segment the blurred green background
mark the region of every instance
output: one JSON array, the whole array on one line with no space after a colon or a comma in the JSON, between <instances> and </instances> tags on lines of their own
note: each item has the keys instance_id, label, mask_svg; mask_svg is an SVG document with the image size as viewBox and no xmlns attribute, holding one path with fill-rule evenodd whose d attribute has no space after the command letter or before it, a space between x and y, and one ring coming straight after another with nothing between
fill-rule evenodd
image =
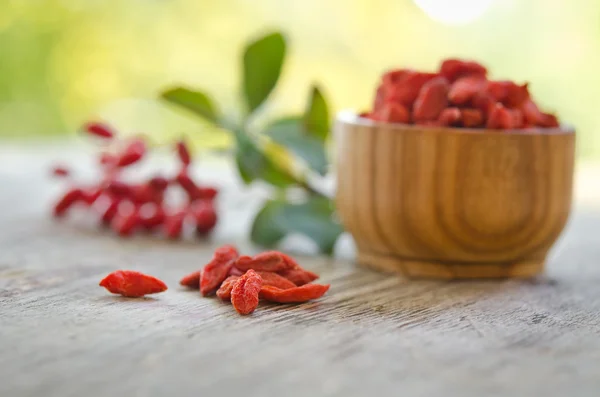
<instances>
[{"instance_id":1,"label":"blurred green background","mask_svg":"<svg viewBox=\"0 0 600 397\"><path fill-rule=\"evenodd\" d=\"M289 39L290 51L281 82L266 113L279 114L302 110L312 80L322 85L335 111L346 108L363 109L370 105L377 80L383 70L392 67L436 68L442 58L451 56L477 59L487 65L493 78L529 81L532 93L545 110L558 112L561 119L577 127L579 159L600 159L600 116L595 103L600 93L600 0L217 0L1 0L0 5L0 138L45 140L72 135L81 123L90 118L102 118L127 131L149 133L158 141L183 133L198 136L204 145L224 144L223 135L208 130L196 120L156 100L158 92L167 86L180 83L205 89L213 94L223 109L234 108L239 103L240 51L246 41L270 30L281 29Z\"/></svg>"}]
</instances>

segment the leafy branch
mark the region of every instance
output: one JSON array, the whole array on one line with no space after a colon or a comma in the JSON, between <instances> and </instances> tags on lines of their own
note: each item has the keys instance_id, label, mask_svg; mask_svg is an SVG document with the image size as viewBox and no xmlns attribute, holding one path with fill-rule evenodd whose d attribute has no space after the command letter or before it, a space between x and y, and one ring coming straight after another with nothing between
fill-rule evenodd
<instances>
[{"instance_id":1,"label":"leafy branch","mask_svg":"<svg viewBox=\"0 0 600 397\"><path fill-rule=\"evenodd\" d=\"M330 131L330 116L327 101L317 85L311 87L304 113L269 121L261 131L253 131L250 122L260 115L262 107L271 95L279 80L286 57L286 41L282 33L274 32L250 43L244 49L242 60L243 117L239 123L233 123L227 119L208 94L202 91L185 87L176 87L165 90L161 95L164 100L183 108L230 133L234 139L235 149L235 163L241 179L247 184L260 180L272 185L277 191L276 197L267 201L255 217L251 232L251 241L264 246L275 246L288 234L299 233L311 238L320 248L322 252L331 253L342 228L334 219L332 200L309 183L309 175L324 176L328 170L326 147ZM291 189L299 189L306 193L301 201L291 201L287 193ZM272 154L273 149L291 161L282 161Z\"/></svg>"}]
</instances>

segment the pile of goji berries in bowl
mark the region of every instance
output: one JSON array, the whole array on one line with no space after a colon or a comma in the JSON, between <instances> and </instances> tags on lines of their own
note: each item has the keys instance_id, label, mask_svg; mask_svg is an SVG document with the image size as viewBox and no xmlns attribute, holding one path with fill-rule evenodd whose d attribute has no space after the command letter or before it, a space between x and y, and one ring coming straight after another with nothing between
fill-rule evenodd
<instances>
[{"instance_id":1,"label":"pile of goji berries in bowl","mask_svg":"<svg viewBox=\"0 0 600 397\"><path fill-rule=\"evenodd\" d=\"M129 170L147 158L149 153L148 143L141 137L119 139L113 128L105 123L92 122L85 125L82 129L86 136L97 140L99 151L96 162L100 170L101 178L92 182L76 182L70 170L64 166L55 166L52 172L54 176L66 182L66 188L53 207L53 216L58 219L65 217L70 211L82 209L97 220L98 226L111 228L119 237L127 237L137 233L157 233L169 239L176 239L182 237L186 228L193 228L197 236L205 236L213 230L218 220L215 202L218 191L215 187L198 184L191 176L192 157L185 141L178 141L174 146L179 164L178 172L171 176L158 172L147 178L140 178L139 172L129 172ZM183 199L179 199L172 193L183 193Z\"/></svg>"},{"instance_id":2,"label":"pile of goji berries in bowl","mask_svg":"<svg viewBox=\"0 0 600 397\"><path fill-rule=\"evenodd\" d=\"M225 302L230 302L238 313L244 315L251 314L258 306L260 300L277 303L301 303L320 298L328 291L330 285L312 283L320 276L303 268L290 256L278 251L267 251L254 256L240 255L234 246L226 245L216 249L212 259L201 269L184 276L179 283L188 288L199 290L200 294L205 297L215 295ZM127 297L135 298L166 291L168 287L161 279L138 272L127 270L117 270L104 278L99 285L106 288L109 292Z\"/></svg>"},{"instance_id":3,"label":"pile of goji berries in bowl","mask_svg":"<svg viewBox=\"0 0 600 397\"><path fill-rule=\"evenodd\" d=\"M441 63L439 70L435 72L422 72L409 69L391 70L383 75L375 96L372 110L360 116L379 122L410 124L421 126L440 127L473 128L493 130L522 130L559 127L559 123L555 115L541 111L529 92L527 83L520 84L507 80L489 80L487 68L477 62L454 59L447 59Z\"/></svg>"}]
</instances>

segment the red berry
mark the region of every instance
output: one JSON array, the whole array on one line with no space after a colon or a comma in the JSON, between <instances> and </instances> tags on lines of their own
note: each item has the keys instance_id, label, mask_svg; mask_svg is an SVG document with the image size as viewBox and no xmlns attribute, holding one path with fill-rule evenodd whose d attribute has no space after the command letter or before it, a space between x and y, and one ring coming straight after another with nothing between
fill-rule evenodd
<instances>
[{"instance_id":1,"label":"red berry","mask_svg":"<svg viewBox=\"0 0 600 397\"><path fill-rule=\"evenodd\" d=\"M84 125L83 129L90 134L98 137L106 139L110 139L114 137L114 133L111 128L106 124L98 122L91 122Z\"/></svg>"}]
</instances>

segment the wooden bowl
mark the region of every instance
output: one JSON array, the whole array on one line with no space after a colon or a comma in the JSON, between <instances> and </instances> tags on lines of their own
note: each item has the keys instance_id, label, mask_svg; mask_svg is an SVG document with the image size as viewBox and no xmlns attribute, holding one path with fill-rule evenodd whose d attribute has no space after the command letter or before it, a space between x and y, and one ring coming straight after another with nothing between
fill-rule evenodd
<instances>
[{"instance_id":1,"label":"wooden bowl","mask_svg":"<svg viewBox=\"0 0 600 397\"><path fill-rule=\"evenodd\" d=\"M530 277L542 272L546 255L564 228L570 212L575 148L575 134L573 129L565 128L512 131L427 127L376 122L345 112L339 115L336 123L337 157L337 182L336 205L342 222L356 242L359 263L379 270L399 272L409 277L444 278L483 278Z\"/></svg>"}]
</instances>

